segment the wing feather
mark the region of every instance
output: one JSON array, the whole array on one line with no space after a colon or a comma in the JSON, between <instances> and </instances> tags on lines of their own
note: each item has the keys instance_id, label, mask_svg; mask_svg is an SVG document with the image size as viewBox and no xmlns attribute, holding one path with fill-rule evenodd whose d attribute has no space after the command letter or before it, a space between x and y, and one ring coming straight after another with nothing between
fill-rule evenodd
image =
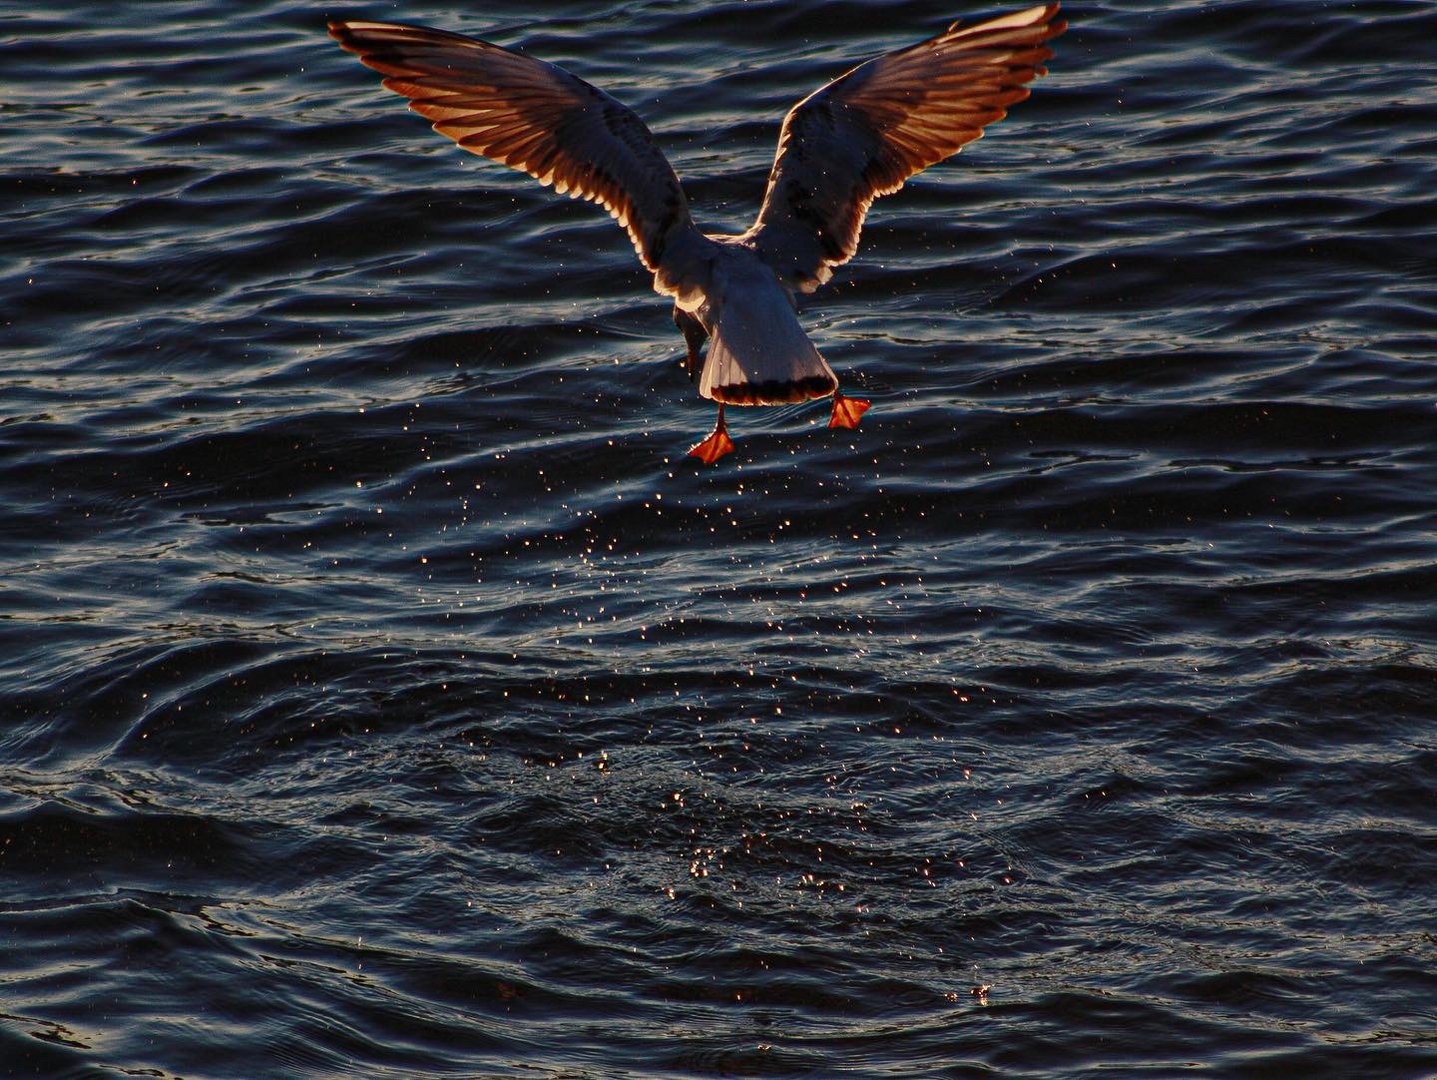
<instances>
[{"instance_id":1,"label":"wing feather","mask_svg":"<svg viewBox=\"0 0 1437 1080\"><path fill-rule=\"evenodd\" d=\"M409 107L432 122L434 130L454 140L461 148L527 173L561 193L601 204L627 231L646 268L657 273L665 253L678 234L696 231L677 176L639 116L613 98L560 68L484 41L428 28L369 21L330 21L329 34L367 66L384 75L383 86L409 99Z\"/></svg>"},{"instance_id":2,"label":"wing feather","mask_svg":"<svg viewBox=\"0 0 1437 1080\"><path fill-rule=\"evenodd\" d=\"M981 137L986 126L1003 118L1008 108L1030 95L1026 84L1047 72L1041 65L1053 54L1044 44L1064 31L1067 23L1056 18L1060 4L1051 2L963 28L956 22L942 35L863 63L800 102L785 117L761 212L745 238L791 287L809 293L831 277L832 268L854 256L866 212L876 198L897 191L909 177L958 152L965 144Z\"/></svg>"}]
</instances>

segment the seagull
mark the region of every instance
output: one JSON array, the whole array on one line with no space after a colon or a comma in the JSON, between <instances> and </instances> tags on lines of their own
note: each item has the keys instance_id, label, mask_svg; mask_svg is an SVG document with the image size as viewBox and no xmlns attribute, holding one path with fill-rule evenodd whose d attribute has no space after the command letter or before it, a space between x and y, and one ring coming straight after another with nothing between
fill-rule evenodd
<instances>
[{"instance_id":1,"label":"seagull","mask_svg":"<svg viewBox=\"0 0 1437 1080\"><path fill-rule=\"evenodd\" d=\"M710 465L734 449L725 421L725 407L786 404L833 397L829 428L855 428L870 402L840 394L838 379L797 320L797 295L812 293L855 254L863 221L874 199L898 191L908 178L956 153L1030 93L1027 83L1046 73L1047 43L1067 29L1052 2L966 26L957 22L935 37L863 62L800 101L784 118L761 209L753 225L741 235L705 234L696 226L678 177L643 120L615 98L557 66L493 43L431 28L361 20L330 21L327 29L340 46L383 75L382 85L409 99L409 106L462 148L528 174L556 192L598 203L626 230L658 293L673 297L673 318L687 345L686 372L718 409L714 430L688 453Z\"/></svg>"}]
</instances>

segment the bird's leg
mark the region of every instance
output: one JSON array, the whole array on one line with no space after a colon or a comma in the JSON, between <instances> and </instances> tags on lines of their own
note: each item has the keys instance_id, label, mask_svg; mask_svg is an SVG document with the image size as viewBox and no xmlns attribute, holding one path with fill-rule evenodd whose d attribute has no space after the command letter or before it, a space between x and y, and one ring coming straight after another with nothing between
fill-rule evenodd
<instances>
[{"instance_id":1,"label":"bird's leg","mask_svg":"<svg viewBox=\"0 0 1437 1080\"><path fill-rule=\"evenodd\" d=\"M734 449L734 445L727 433L724 414L725 406L721 401L718 406L718 414L715 428L704 440L690 449L689 455L697 458L707 464L712 464Z\"/></svg>"},{"instance_id":2,"label":"bird's leg","mask_svg":"<svg viewBox=\"0 0 1437 1080\"><path fill-rule=\"evenodd\" d=\"M677 327L683 334L687 349L685 364L685 370L691 381L695 379L700 367L701 350L708 336L701 322L692 315L675 305L673 312L673 319Z\"/></svg>"},{"instance_id":3,"label":"bird's leg","mask_svg":"<svg viewBox=\"0 0 1437 1080\"><path fill-rule=\"evenodd\" d=\"M847 397L835 390L829 428L843 428L850 429L858 427L861 416L871 407L868 400Z\"/></svg>"}]
</instances>

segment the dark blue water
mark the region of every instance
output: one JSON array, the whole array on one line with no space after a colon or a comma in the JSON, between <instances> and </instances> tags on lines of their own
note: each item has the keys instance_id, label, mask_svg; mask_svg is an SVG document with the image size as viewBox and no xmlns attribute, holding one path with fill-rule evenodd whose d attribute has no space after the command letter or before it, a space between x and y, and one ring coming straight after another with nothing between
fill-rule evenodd
<instances>
[{"instance_id":1,"label":"dark blue water","mask_svg":"<svg viewBox=\"0 0 1437 1080\"><path fill-rule=\"evenodd\" d=\"M452 148L324 35L324 16L402 18L515 43L601 84L644 114L674 161L704 226L740 231L755 211L784 109L853 62L982 12L923 2L424 4L42 3L0 14L0 570L0 1075L62 1077L1280 1076L1437 1076L1437 13L1428 2L1074 2L1047 79L983 140L874 207L859 254L801 316L849 388L875 403L856 432L828 432L824 405L732 412L738 452L711 468L683 456L713 420L680 369L683 346L627 239L602 213Z\"/></svg>"}]
</instances>

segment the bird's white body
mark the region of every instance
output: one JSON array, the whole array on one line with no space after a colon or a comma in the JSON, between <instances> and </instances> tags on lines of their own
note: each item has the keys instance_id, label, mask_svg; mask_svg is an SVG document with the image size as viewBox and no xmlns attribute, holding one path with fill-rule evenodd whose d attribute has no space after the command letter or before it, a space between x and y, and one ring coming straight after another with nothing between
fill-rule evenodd
<instances>
[{"instance_id":1,"label":"bird's white body","mask_svg":"<svg viewBox=\"0 0 1437 1080\"><path fill-rule=\"evenodd\" d=\"M701 256L686 266L677 305L697 319L710 340L698 383L700 396L726 404L745 405L796 402L831 396L838 387L837 377L797 321L795 296L757 252L739 237L705 237Z\"/></svg>"}]
</instances>

